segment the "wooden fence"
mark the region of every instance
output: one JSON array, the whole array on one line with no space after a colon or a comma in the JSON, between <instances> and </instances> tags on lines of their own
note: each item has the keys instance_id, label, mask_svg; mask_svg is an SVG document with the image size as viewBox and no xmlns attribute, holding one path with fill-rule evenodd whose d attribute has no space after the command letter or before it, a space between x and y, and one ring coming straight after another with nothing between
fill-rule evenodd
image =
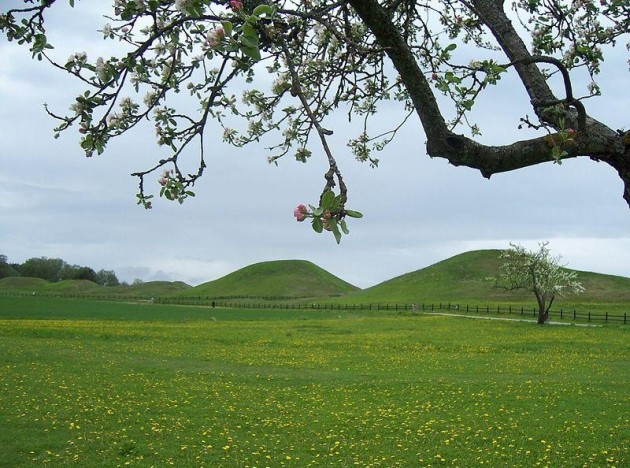
<instances>
[{"instance_id":1,"label":"wooden fence","mask_svg":"<svg viewBox=\"0 0 630 468\"><path fill-rule=\"evenodd\" d=\"M186 305L222 308L290 310L369 311L396 311L403 313L418 314L422 312L443 312L474 315L489 315L498 316L505 315L527 317L537 317L537 309L519 306L503 305L487 306L446 303L386 304L355 304L291 302L307 298L291 297L261 297L256 296L240 297L233 296L213 297L203 296L185 297L156 297L140 296L106 295L65 294L51 293L31 293L11 291L0 291L0 295L7 296L29 296L69 298L93 300L128 301L150 302L158 304ZM630 324L630 318L627 312L617 313L569 310L560 309L550 311L548 320L568 320L607 323ZM284 302L272 302L282 300Z\"/></svg>"}]
</instances>

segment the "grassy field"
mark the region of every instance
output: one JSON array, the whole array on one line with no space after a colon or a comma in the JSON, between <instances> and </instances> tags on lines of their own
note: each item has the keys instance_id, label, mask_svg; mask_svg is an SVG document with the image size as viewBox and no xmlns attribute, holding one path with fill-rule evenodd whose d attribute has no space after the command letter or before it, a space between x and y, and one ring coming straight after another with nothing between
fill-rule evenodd
<instances>
[{"instance_id":1,"label":"grassy field","mask_svg":"<svg viewBox=\"0 0 630 468\"><path fill-rule=\"evenodd\" d=\"M474 320L448 317L400 315L394 312L254 311L99 302L58 299L0 297L0 466L202 466L483 466L622 467L630 465L630 327L537 326L529 323Z\"/></svg>"}]
</instances>

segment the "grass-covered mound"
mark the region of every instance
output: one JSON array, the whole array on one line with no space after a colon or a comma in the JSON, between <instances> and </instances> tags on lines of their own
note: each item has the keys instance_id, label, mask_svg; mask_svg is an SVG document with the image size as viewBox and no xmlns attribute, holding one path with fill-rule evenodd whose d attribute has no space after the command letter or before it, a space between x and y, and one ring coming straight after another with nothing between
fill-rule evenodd
<instances>
[{"instance_id":1,"label":"grass-covered mound","mask_svg":"<svg viewBox=\"0 0 630 468\"><path fill-rule=\"evenodd\" d=\"M24 277L9 277L0 279L0 290L24 292L32 292L37 291L48 284L49 284L46 280L38 278Z\"/></svg>"},{"instance_id":2,"label":"grass-covered mound","mask_svg":"<svg viewBox=\"0 0 630 468\"><path fill-rule=\"evenodd\" d=\"M108 297L126 296L131 297L156 297L173 295L191 288L191 286L181 281L170 282L166 281L155 281L131 285L124 285L108 287L101 286L88 280L65 280L57 282L50 282L40 278L18 277L0 278L0 291L6 292L29 293L33 292L48 295L72 295Z\"/></svg>"},{"instance_id":3,"label":"grass-covered mound","mask_svg":"<svg viewBox=\"0 0 630 468\"><path fill-rule=\"evenodd\" d=\"M191 286L184 282L178 281L171 282L167 281L152 281L131 285L109 287L106 292L110 295L114 295L140 297L153 297L168 296L178 294L191 288Z\"/></svg>"},{"instance_id":4,"label":"grass-covered mound","mask_svg":"<svg viewBox=\"0 0 630 468\"><path fill-rule=\"evenodd\" d=\"M25 292L66 295L71 294L99 294L105 288L89 280L64 280L56 282L50 282L41 278L23 277L9 277L0 279L0 290L6 291Z\"/></svg>"},{"instance_id":5,"label":"grass-covered mound","mask_svg":"<svg viewBox=\"0 0 630 468\"><path fill-rule=\"evenodd\" d=\"M630 278L618 276L589 272L577 271L579 282L580 280L587 291L579 298L591 302L621 302L630 303Z\"/></svg>"},{"instance_id":6,"label":"grass-covered mound","mask_svg":"<svg viewBox=\"0 0 630 468\"><path fill-rule=\"evenodd\" d=\"M194 288L183 282L152 281L138 284L112 287L103 287L86 280L69 280L53 283L37 278L15 277L0 279L0 293L38 293L46 294L149 298L168 297L237 298L251 300L262 298L278 301L285 299L298 301L331 302L349 304L385 304L440 303L490 305L498 303L525 304L532 305L534 301L533 295L526 291L509 292L495 287L486 278L497 275L501 264L500 250L479 250L460 254L427 267L394 278L367 289L361 290L310 262L298 260L268 261L251 265L216 280L205 283ZM625 306L630 303L630 278L583 271L577 271L579 278L586 290L584 294L555 299L554 308L569 308L588 309L596 305L603 310L626 312Z\"/></svg>"},{"instance_id":7,"label":"grass-covered mound","mask_svg":"<svg viewBox=\"0 0 630 468\"><path fill-rule=\"evenodd\" d=\"M534 299L532 293L524 291L509 292L493 286L486 278L497 275L502 262L500 258L501 250L480 250L460 254L425 268L396 277L343 299L359 303L395 303L444 302L459 303L530 302ZM587 291L579 296L569 296L563 299L562 303L630 303L630 278L578 271L578 277Z\"/></svg>"},{"instance_id":8,"label":"grass-covered mound","mask_svg":"<svg viewBox=\"0 0 630 468\"><path fill-rule=\"evenodd\" d=\"M52 292L62 294L100 294L101 290L106 288L88 280L63 280L58 282L49 283L42 288L42 292Z\"/></svg>"},{"instance_id":9,"label":"grass-covered mound","mask_svg":"<svg viewBox=\"0 0 630 468\"><path fill-rule=\"evenodd\" d=\"M427 267L394 278L352 295L352 302L377 303L410 303L434 301L453 302L468 300L491 299L514 297L492 287L491 282L487 281L487 277L496 275L501 264L499 257L500 250L481 250L460 254Z\"/></svg>"},{"instance_id":10,"label":"grass-covered mound","mask_svg":"<svg viewBox=\"0 0 630 468\"><path fill-rule=\"evenodd\" d=\"M308 261L296 260L285 260L258 263L243 268L214 281L208 282L185 291L182 295L190 296L217 297L236 297L251 298L256 297L275 298L326 297L342 295L359 289Z\"/></svg>"}]
</instances>

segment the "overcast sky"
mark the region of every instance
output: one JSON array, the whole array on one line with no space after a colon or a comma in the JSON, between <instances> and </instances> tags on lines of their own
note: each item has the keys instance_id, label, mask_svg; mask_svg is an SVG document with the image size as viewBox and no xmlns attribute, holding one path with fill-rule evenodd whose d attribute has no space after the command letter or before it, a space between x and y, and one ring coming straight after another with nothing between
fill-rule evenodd
<instances>
[{"instance_id":1,"label":"overcast sky","mask_svg":"<svg viewBox=\"0 0 630 468\"><path fill-rule=\"evenodd\" d=\"M380 155L380 167L376 170L354 161L343 140L352 135L343 129L344 115L336 115L325 126L335 129L335 153L349 189L348 207L364 212L364 219L349 221L350 234L338 246L331 235L316 235L306 223L296 223L291 212L298 203L315 203L322 188L326 163L318 147L307 165L286 159L277 167L266 163L268 153L261 145L238 149L212 142L206 175L195 186L196 197L181 205L157 199L151 211L135 205L136 181L129 173L147 168L161 156L152 132L143 130L113 142L102 156L86 159L78 144L78 135L71 130L55 141L52 130L56 123L44 113L43 102L62 114L82 89L70 76L30 57L30 53L1 39L0 44L0 252L17 264L31 257L63 258L68 263L115 271L120 280L180 280L195 285L221 277L244 266L263 261L283 259L307 259L358 287L367 287L469 250L506 247L512 241L534 248L543 240L572 268L630 277L630 211L622 198L622 182L610 167L584 158L557 165L547 164L485 179L473 170L449 166L444 160L427 158L419 120L413 118L394 142ZM483 142L498 144L529 137L517 129L520 117L530 113L520 82L504 79L498 88L478 101L474 115L483 130ZM625 48L622 43L607 57L598 80L605 95L586 102L588 112L614 128L627 127L629 73ZM108 56L96 28L105 24L78 1L77 14L50 21L50 36L60 60L79 50ZM395 117L396 109L384 109L378 118L388 123ZM575 83L578 94L586 94L586 80Z\"/></svg>"}]
</instances>

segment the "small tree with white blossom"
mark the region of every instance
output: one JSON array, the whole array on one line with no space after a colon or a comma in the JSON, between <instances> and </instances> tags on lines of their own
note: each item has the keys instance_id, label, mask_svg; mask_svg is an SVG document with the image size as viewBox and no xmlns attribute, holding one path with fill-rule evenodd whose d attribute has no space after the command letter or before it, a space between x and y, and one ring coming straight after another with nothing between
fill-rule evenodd
<instances>
[{"instance_id":1,"label":"small tree with white blossom","mask_svg":"<svg viewBox=\"0 0 630 468\"><path fill-rule=\"evenodd\" d=\"M560 265L560 256L551 256L548 246L548 242L542 242L537 251L529 251L522 246L510 243L511 248L503 251L499 257L504 261L496 278L491 278L497 285L511 291L523 289L531 292L535 295L538 307L538 324L543 324L548 321L550 309L556 296L561 296L567 293L573 293L578 294L584 291L584 287L577 279L577 272L568 270Z\"/></svg>"}]
</instances>

